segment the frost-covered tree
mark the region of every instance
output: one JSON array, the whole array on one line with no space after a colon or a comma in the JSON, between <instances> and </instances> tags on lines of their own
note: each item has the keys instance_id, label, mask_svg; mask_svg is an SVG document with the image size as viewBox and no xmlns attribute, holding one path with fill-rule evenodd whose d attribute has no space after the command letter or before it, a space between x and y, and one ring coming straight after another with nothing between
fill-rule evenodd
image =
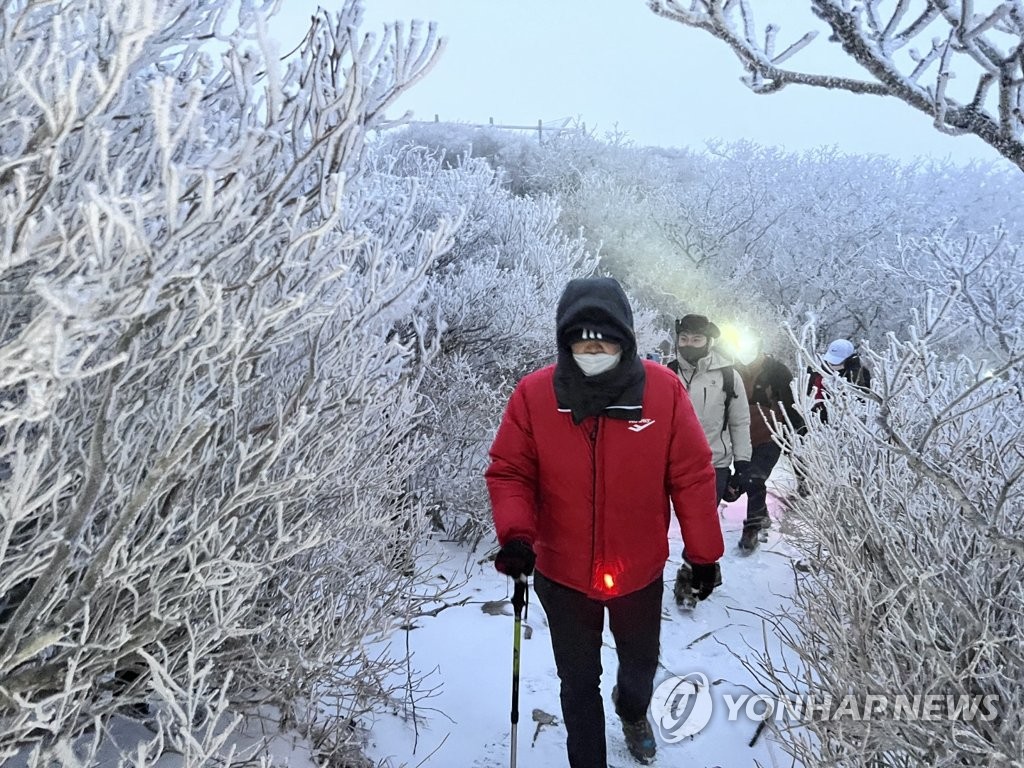
<instances>
[{"instance_id":1,"label":"frost-covered tree","mask_svg":"<svg viewBox=\"0 0 1024 768\"><path fill-rule=\"evenodd\" d=\"M350 719L378 689L380 660L364 657L366 640L391 628L424 596L413 587L422 517L406 483L430 454L419 434L421 381L437 337L415 314L432 262L449 246L452 224L440 216L425 230L404 206L380 199L364 168L365 136L400 92L425 72L437 47L431 31L391 29L381 40L358 36L359 4L315 17L300 50L283 65L266 31L280 3L243 3L233 26L228 0L68 0L59 4L16 0L0 9L0 762L33 743L32 765L66 753L66 740L127 707L151 704L190 765L206 764L223 731L189 728L204 717L274 703L281 724L295 724L335 755L353 736ZM156 757L160 741L135 756L138 765Z\"/></svg>"},{"instance_id":2,"label":"frost-covered tree","mask_svg":"<svg viewBox=\"0 0 1024 768\"><path fill-rule=\"evenodd\" d=\"M792 448L807 477L811 496L793 503L786 518L811 568L796 573L798 588L793 610L764 618L775 625L784 647L766 647L758 672L780 696L898 695L989 696L995 703L993 717L896 717L891 711L858 719L808 718L779 734L786 749L804 766L1018 766L1024 750L1020 680L1024 667L1019 640L1024 625L1024 539L1020 535L1024 497L1021 445L1024 285L1017 270L1023 238L1017 214L991 199L996 217L976 204L989 182L970 169L956 172L957 209L938 216L943 197L920 193L944 174L931 172L902 185L902 212L873 226L872 256L839 248L857 274L874 276L851 290L874 292L873 343L865 352L874 375L871 393L853 390L835 376L826 378L828 424L819 423L804 403L810 429ZM728 42L747 70L749 87L766 94L795 83L897 97L933 117L939 131L974 134L1024 170L1021 101L1024 7L1018 1L990 2L810 0L809 5L868 78L784 69L815 35L782 44L777 25L758 31L753 14L768 4L727 0L649 0L652 10ZM843 244L835 218L800 216L826 249ZM804 362L816 367L818 346L811 327L802 347ZM864 202L879 199L879 187L865 187ZM838 198L826 194L819 199L826 206ZM995 183L1015 185L999 173Z\"/></svg>"},{"instance_id":3,"label":"frost-covered tree","mask_svg":"<svg viewBox=\"0 0 1024 768\"><path fill-rule=\"evenodd\" d=\"M665 314L697 308L727 320L746 321L788 348L782 328L786 322L798 326L810 315L823 336L842 335L881 340L887 331L908 324L921 289L889 271L885 265L910 258L926 259L919 251L903 248L906 239L941 234L951 237L1003 228L1011 239L1021 230L1014 202L1024 189L1020 175L985 166L966 167L943 163L902 164L888 158L851 155L832 147L798 154L742 142L709 146L706 152L688 157L675 172L663 171L639 183L617 170L616 163L593 164L585 176L586 183L563 194L564 217L601 248L602 266L625 279Z\"/></svg>"},{"instance_id":4,"label":"frost-covered tree","mask_svg":"<svg viewBox=\"0 0 1024 768\"><path fill-rule=\"evenodd\" d=\"M840 44L843 58L854 63L860 76L847 74L840 66L834 71L806 71L797 65L800 52L815 41L817 30L803 31L787 37L779 24L769 21L760 28L755 19L755 10L771 15L773 3L755 0L646 0L649 7L660 16L703 30L728 44L748 72L744 81L756 94L774 93L791 84L894 97L931 116L937 129L950 135L974 134L1020 168L1024 170L1024 4L1019 0L976 2L964 0L806 0L808 11L829 26L829 41Z\"/></svg>"},{"instance_id":5,"label":"frost-covered tree","mask_svg":"<svg viewBox=\"0 0 1024 768\"><path fill-rule=\"evenodd\" d=\"M908 245L928 253L946 289L929 292L907 333L893 333L869 355L874 375L871 394L855 391L835 376L827 378L829 422L821 425L807 409L811 430L794 448L809 478L810 497L791 503L786 523L808 567L794 572L798 585L791 610L764 618L776 627L785 647L767 646L755 673L782 698L811 693L820 701L854 694L862 705L868 695L886 695L888 710L875 709L874 716L810 717L779 733L785 748L804 766L1017 766L1024 751L1024 696L1019 685L1024 665L1019 639L1024 621L1024 538L1020 534L1024 504L1022 338L1020 334L1022 283L1016 275L992 281L988 271L1001 261L1016 262L1020 254L995 238L962 240L938 237ZM949 716L947 707L930 715L900 716L891 710L896 696L939 696L950 704L988 701L980 716ZM975 354L979 338L991 341L989 360ZM968 354L949 355L950 341L956 339ZM916 284L922 276L907 273L906 278Z\"/></svg>"},{"instance_id":6,"label":"frost-covered tree","mask_svg":"<svg viewBox=\"0 0 1024 768\"><path fill-rule=\"evenodd\" d=\"M601 141L585 136L563 137L522 154L513 151L521 142L512 135L501 145L499 132L491 131L479 155L500 173L507 188L516 192L527 178L532 191L549 193L560 203L560 224L567 235L580 235L600 259L600 268L623 280L639 300L662 313L656 323L664 333L672 316L694 310L756 326L782 350L790 348L782 327L814 318L821 336L845 335L881 341L886 331L909 323L921 289L890 273L885 265L926 256L903 246L907 239L941 235L953 237L1002 229L1011 240L1021 231L1015 203L1024 190L1021 174L985 164L965 166L944 162L901 163L884 157L852 155L833 147L796 154L744 142L711 145L702 153L636 147L624 141ZM402 139L426 143L454 167L469 147L477 154L476 131L465 126L440 124L413 128Z\"/></svg>"},{"instance_id":7,"label":"frost-covered tree","mask_svg":"<svg viewBox=\"0 0 1024 768\"><path fill-rule=\"evenodd\" d=\"M380 151L381 183L400 188L414 178L417 192L411 208L420 228L434 228L454 210L462 213L450 250L429 269L426 296L418 310L435 324L439 338L438 353L422 381L427 413L421 432L430 445L431 457L413 483L419 497L429 505L434 523L457 540L476 542L491 526L490 509L481 477L488 460L487 451L515 381L554 358L554 308L567 281L591 273L597 262L585 253L581 239L564 236L558 228L559 209L554 199L546 195L535 199L512 194L501 175L482 159L438 153L436 148L408 147L408 135L400 135ZM382 191L382 195L396 200L396 195Z\"/></svg>"},{"instance_id":8,"label":"frost-covered tree","mask_svg":"<svg viewBox=\"0 0 1024 768\"><path fill-rule=\"evenodd\" d=\"M513 194L520 196L540 196L551 191L538 182L543 179L548 163L552 156L536 136L487 126L481 127L455 123L415 123L393 133L388 141L398 146L413 146L422 148L441 159L445 168L455 168L463 164L467 158L479 158L487 162L493 170L500 174L502 186Z\"/></svg>"}]
</instances>

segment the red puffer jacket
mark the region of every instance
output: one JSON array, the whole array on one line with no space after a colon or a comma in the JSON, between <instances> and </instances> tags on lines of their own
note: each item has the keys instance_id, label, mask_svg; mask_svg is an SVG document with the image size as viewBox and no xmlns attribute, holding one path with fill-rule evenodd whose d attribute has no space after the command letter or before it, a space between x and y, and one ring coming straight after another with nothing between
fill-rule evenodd
<instances>
[{"instance_id":1,"label":"red puffer jacket","mask_svg":"<svg viewBox=\"0 0 1024 768\"><path fill-rule=\"evenodd\" d=\"M666 367L647 361L642 421L631 421L604 416L588 418L575 426L570 413L558 410L553 384L554 365L523 378L513 393L490 452L491 463L485 474L500 544L519 537L535 546L538 570L552 580L600 599L626 594L645 587L662 574L667 560L670 498L680 523L688 560L706 565L718 561L725 549L717 511L715 481L710 449L681 382Z\"/></svg>"}]
</instances>

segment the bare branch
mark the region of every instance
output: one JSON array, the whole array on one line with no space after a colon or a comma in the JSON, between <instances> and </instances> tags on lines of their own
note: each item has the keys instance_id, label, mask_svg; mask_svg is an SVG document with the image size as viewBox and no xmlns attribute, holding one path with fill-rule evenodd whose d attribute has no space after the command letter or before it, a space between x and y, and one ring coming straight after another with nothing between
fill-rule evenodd
<instances>
[{"instance_id":1,"label":"bare branch","mask_svg":"<svg viewBox=\"0 0 1024 768\"><path fill-rule=\"evenodd\" d=\"M754 16L756 0L735 4L709 0L684 7L680 2L649 0L648 5L658 15L702 30L728 44L747 71L744 81L755 93L768 94L794 84L894 97L931 116L937 129L947 134L975 134L1020 168L1024 169L1024 106L1020 89L1024 78L1024 10L1015 2L1001 3L980 19L968 0L928 0L913 20L903 26L913 3L903 0L896 3L883 26L881 1L871 0L856 6L834 0L808 0L808 9L831 28L832 39L840 44L844 55L864 69L867 79L779 68L781 61L790 60L813 40L813 32L805 32L779 56L773 55L781 31L776 23L767 23L762 44L757 42ZM927 53L912 55L910 63L893 58L896 52L934 32L938 24L946 25L945 43L928 42ZM966 105L953 94L949 84L954 77L971 77L980 69L973 100ZM918 84L921 78L935 67L936 88L930 90ZM994 102L988 99L989 88L998 76L999 92ZM763 9L770 13L770 4L764 2ZM1013 41L1008 50L1004 39Z\"/></svg>"}]
</instances>

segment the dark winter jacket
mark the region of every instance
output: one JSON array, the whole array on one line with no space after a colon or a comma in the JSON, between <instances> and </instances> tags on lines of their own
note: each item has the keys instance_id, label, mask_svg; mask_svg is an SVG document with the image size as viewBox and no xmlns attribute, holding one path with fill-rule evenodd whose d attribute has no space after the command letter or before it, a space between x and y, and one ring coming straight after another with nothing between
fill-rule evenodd
<instances>
[{"instance_id":1,"label":"dark winter jacket","mask_svg":"<svg viewBox=\"0 0 1024 768\"><path fill-rule=\"evenodd\" d=\"M773 432L777 425L789 424L799 432L803 426L803 419L795 409L792 387L793 374L787 366L769 355L761 355L747 366L736 366L746 385L746 393L750 411L750 426L751 442L754 447L773 442Z\"/></svg>"}]
</instances>

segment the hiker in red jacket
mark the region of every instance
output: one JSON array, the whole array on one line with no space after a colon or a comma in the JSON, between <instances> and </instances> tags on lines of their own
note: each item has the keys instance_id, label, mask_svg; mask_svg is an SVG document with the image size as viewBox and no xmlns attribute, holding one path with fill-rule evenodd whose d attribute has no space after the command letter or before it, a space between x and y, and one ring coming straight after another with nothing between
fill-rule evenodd
<instances>
[{"instance_id":1,"label":"hiker in red jacket","mask_svg":"<svg viewBox=\"0 0 1024 768\"><path fill-rule=\"evenodd\" d=\"M664 568L667 560L670 501L680 522L687 560L694 564L694 594L703 600L714 590L715 564L725 550L717 511L715 473L708 444L681 381L664 366L638 358L630 305L619 283L609 278L571 280L561 298L556 313L558 362L524 377L514 390L490 452L491 461L486 477L500 549L495 568L515 579L535 571L534 587L547 616L558 674L569 761L572 768L603 768L606 764L603 702L600 687L602 634L606 608L619 659L617 683L611 694L631 754L644 764L656 754L653 732L647 716L658 660Z\"/></svg>"}]
</instances>

